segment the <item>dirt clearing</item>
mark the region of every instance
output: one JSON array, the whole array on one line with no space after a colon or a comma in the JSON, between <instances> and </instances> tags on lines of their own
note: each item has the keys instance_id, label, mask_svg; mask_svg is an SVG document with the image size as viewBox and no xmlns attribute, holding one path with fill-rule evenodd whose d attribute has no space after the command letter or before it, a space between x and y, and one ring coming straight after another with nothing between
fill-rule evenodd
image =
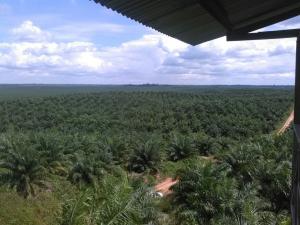
<instances>
[{"instance_id":1,"label":"dirt clearing","mask_svg":"<svg viewBox=\"0 0 300 225\"><path fill-rule=\"evenodd\" d=\"M285 123L277 133L277 135L282 135L291 125L294 120L294 111L293 111L288 118Z\"/></svg>"}]
</instances>

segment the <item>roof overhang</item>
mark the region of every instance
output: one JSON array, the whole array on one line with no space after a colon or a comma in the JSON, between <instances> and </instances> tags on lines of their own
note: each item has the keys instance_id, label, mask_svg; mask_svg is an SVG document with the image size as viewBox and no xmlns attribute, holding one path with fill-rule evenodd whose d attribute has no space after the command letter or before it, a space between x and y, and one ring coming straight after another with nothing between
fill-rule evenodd
<instances>
[{"instance_id":1,"label":"roof overhang","mask_svg":"<svg viewBox=\"0 0 300 225\"><path fill-rule=\"evenodd\" d=\"M247 33L282 21L300 15L300 0L206 0L94 0L95 2L114 10L130 18L165 34L190 44L195 45L221 37L231 33Z\"/></svg>"}]
</instances>

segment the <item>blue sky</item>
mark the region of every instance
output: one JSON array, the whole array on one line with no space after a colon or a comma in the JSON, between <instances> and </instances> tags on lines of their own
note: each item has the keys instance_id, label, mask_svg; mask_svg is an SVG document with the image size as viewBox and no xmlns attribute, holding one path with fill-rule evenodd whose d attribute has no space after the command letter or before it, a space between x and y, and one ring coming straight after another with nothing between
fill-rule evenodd
<instances>
[{"instance_id":1,"label":"blue sky","mask_svg":"<svg viewBox=\"0 0 300 225\"><path fill-rule=\"evenodd\" d=\"M224 37L195 47L190 46L139 24L88 0L0 0L0 83L44 83L61 84L65 83L82 84L138 84L149 83L172 84L240 84L271 85L294 84L295 39L288 39L264 41L238 42L227 43ZM298 17L274 26L268 29L282 29L300 27L300 19Z\"/></svg>"}]
</instances>

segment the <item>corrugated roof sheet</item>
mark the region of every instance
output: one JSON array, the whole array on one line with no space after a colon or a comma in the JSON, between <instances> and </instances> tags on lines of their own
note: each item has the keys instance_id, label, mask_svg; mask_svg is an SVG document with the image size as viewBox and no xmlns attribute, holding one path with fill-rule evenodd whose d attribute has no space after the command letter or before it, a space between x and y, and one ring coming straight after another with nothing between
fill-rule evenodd
<instances>
[{"instance_id":1,"label":"corrugated roof sheet","mask_svg":"<svg viewBox=\"0 0 300 225\"><path fill-rule=\"evenodd\" d=\"M225 36L229 31L238 29L252 31L295 16L300 14L300 0L94 0L95 2L114 10L132 19L163 33L183 41L190 44L195 45L220 37ZM225 28L218 20L215 14L202 5L206 2L214 2L224 10L231 25L231 29Z\"/></svg>"}]
</instances>

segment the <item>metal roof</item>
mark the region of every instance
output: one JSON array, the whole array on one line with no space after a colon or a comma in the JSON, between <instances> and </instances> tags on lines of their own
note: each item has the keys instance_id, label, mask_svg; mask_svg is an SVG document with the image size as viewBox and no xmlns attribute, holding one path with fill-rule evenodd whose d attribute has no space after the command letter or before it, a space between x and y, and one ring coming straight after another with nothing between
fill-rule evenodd
<instances>
[{"instance_id":1,"label":"metal roof","mask_svg":"<svg viewBox=\"0 0 300 225\"><path fill-rule=\"evenodd\" d=\"M217 38L224 36L232 31L243 32L250 32L296 16L300 14L300 0L94 0L95 2L114 10L132 19L156 30L190 44L195 45Z\"/></svg>"}]
</instances>

